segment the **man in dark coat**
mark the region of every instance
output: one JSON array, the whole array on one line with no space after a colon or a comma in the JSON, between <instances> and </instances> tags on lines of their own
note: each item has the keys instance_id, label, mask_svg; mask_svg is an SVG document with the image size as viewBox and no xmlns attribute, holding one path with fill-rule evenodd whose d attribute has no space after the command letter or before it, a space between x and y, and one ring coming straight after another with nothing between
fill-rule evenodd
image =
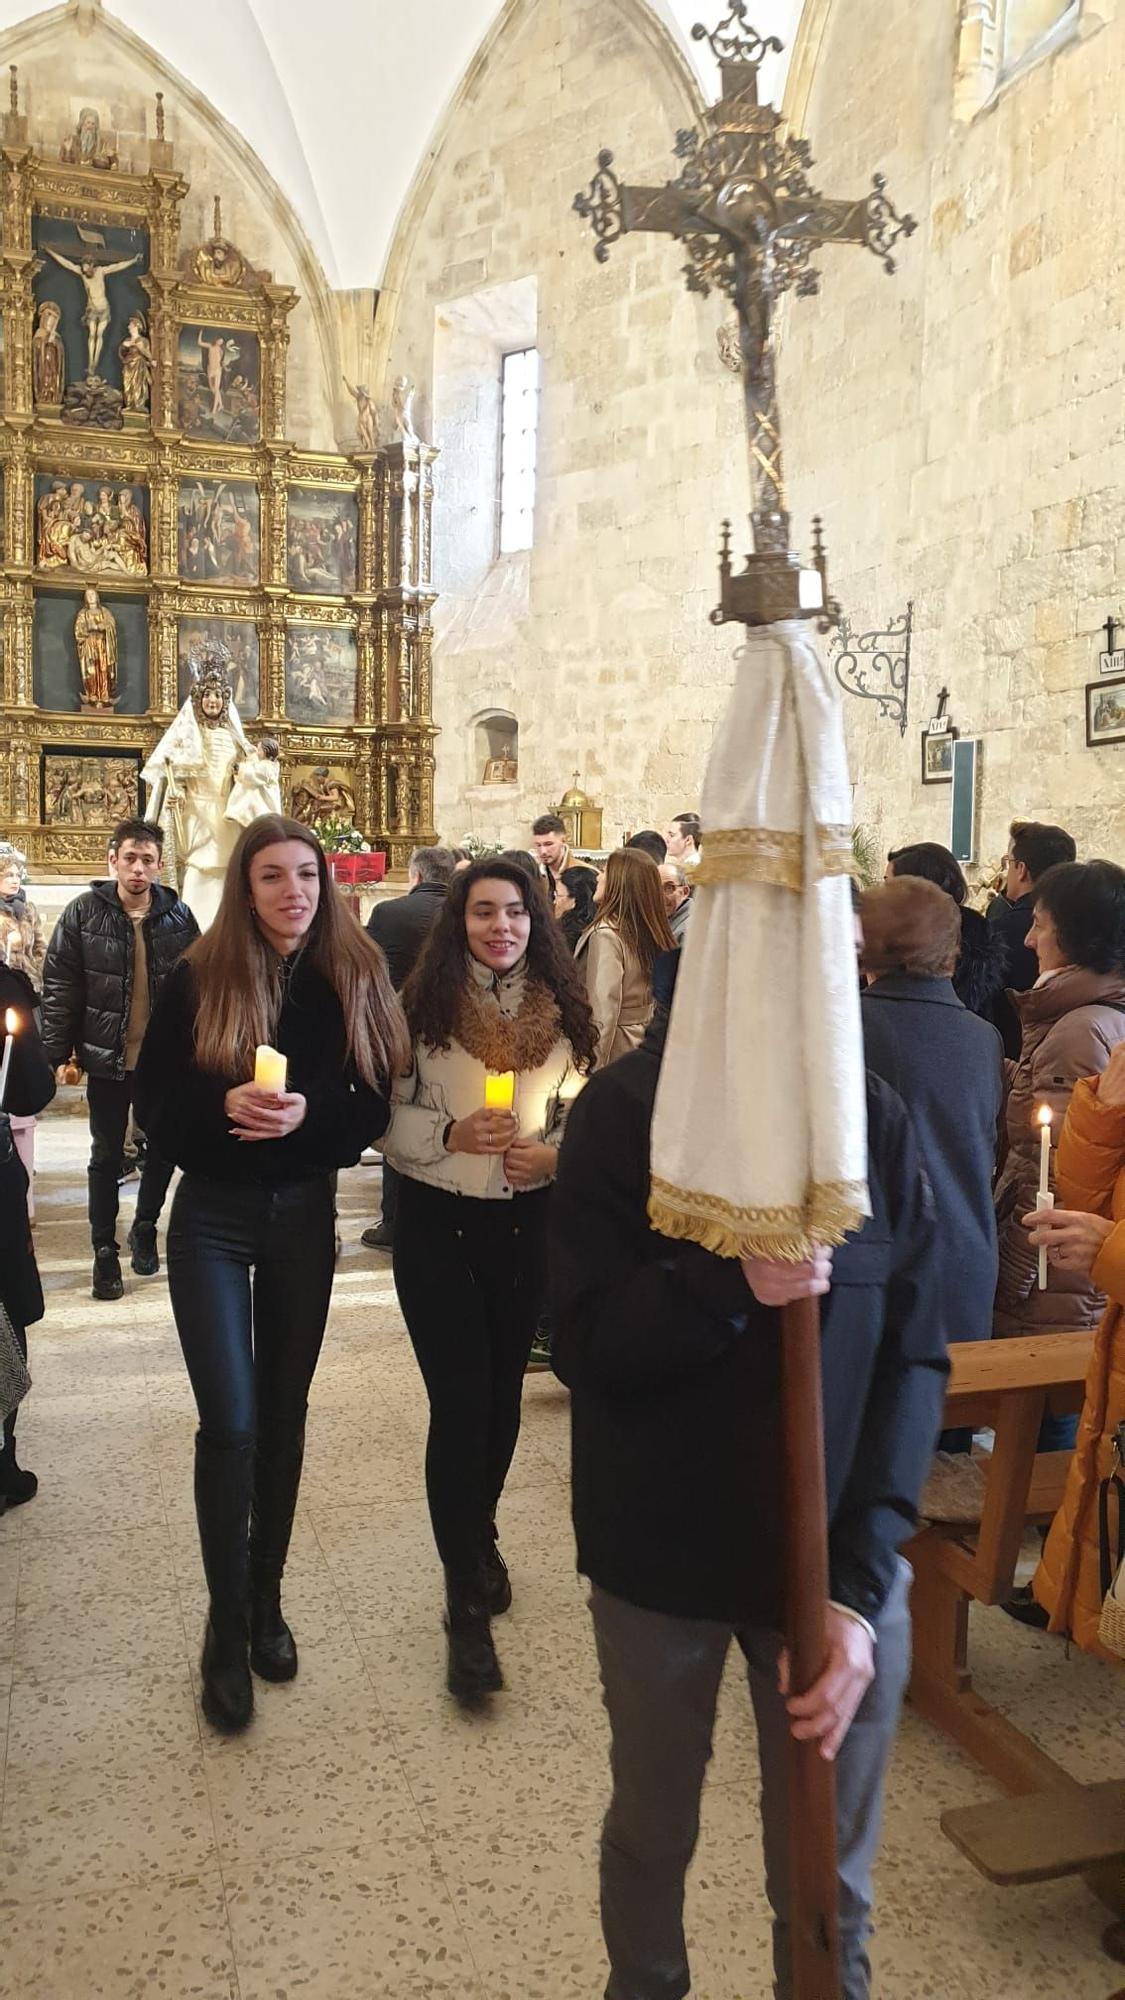
<instances>
[{"instance_id":1,"label":"man in dark coat","mask_svg":"<svg viewBox=\"0 0 1125 2000\"><path fill-rule=\"evenodd\" d=\"M182 952L200 934L193 914L174 892L159 883L163 837L159 828L137 818L120 822L109 844L110 879L96 882L64 909L49 945L43 972L43 1041L48 1060L58 1068L74 1055L86 1075L91 1148L88 1176L89 1217L94 1254L93 1297L106 1300L120 1299L123 1288L116 1232L118 1196L136 1065L147 1022L160 989ZM159 1270L155 1231L173 1168L149 1150L142 1173L129 1243L133 1271L149 1276Z\"/></svg>"},{"instance_id":2,"label":"man in dark coat","mask_svg":"<svg viewBox=\"0 0 1125 2000\"><path fill-rule=\"evenodd\" d=\"M1004 894L995 898L988 911L988 921L997 927L1004 939L1008 955L1007 990L1018 994L1031 990L1039 977L1039 961L1026 942L1033 916L1035 884L1048 869L1060 863L1075 861L1077 850L1073 837L1056 825L1033 822L1013 822L1006 860L1007 871ZM1019 1015L1006 997L996 1018L1004 1041L1005 1054L1013 1060L1020 1059L1022 1031Z\"/></svg>"},{"instance_id":3,"label":"man in dark coat","mask_svg":"<svg viewBox=\"0 0 1125 2000\"><path fill-rule=\"evenodd\" d=\"M445 901L457 865L452 851L442 847L419 847L412 853L408 867L408 894L376 903L367 922L367 931L384 952L393 986L400 991L417 961ZM382 1213L378 1223L362 1231L361 1241L368 1247L392 1251L400 1178L384 1159L382 1174Z\"/></svg>"},{"instance_id":4,"label":"man in dark coat","mask_svg":"<svg viewBox=\"0 0 1125 2000\"><path fill-rule=\"evenodd\" d=\"M26 1328L43 1318L44 1302L29 1226L27 1173L13 1143L9 1117L34 1117L46 1108L55 1095L55 1077L44 1053L35 1022L37 996L25 973L0 963L0 1062L7 1043L5 1024L9 1009L15 1016L16 1028L0 1117L0 1304L8 1317L22 1355L27 1356ZM34 1498L39 1483L34 1473L18 1465L16 1454L16 1410L3 1411L3 1448L0 1452L0 1512Z\"/></svg>"},{"instance_id":5,"label":"man in dark coat","mask_svg":"<svg viewBox=\"0 0 1125 2000\"><path fill-rule=\"evenodd\" d=\"M762 1771L762 1809L778 1996L791 1994L787 1918L787 1733L817 1740L838 1766L842 1989L845 2000L865 2000L870 1987L866 1942L883 1781L909 1665L908 1568L897 1551L910 1532L940 1423L947 1364L941 1319L932 1302L937 1245L931 1197L902 1100L878 1079L868 1076L869 1171L874 1218L842 1248L798 1266L725 1261L695 1245L666 1240L648 1227L650 1128L667 1024L659 1010L642 1048L592 1077L571 1110L549 1217L555 1370L573 1393L573 1503L580 1571L587 1577L613 1745L613 1796L602 1837L602 1915L611 1971L606 2000L679 2000L691 1986L682 1922L684 1879L693 1851L719 1685L732 1635L748 1660ZM825 1292L823 1343L832 1602L827 1613L829 1662L812 1691L787 1702L779 1688L784 1569L780 1303Z\"/></svg>"}]
</instances>

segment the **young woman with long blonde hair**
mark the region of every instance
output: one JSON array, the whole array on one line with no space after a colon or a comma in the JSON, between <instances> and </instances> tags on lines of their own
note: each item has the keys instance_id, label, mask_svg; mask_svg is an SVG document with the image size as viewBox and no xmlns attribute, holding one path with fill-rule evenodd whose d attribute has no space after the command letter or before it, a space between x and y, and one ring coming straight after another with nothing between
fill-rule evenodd
<instances>
[{"instance_id":1,"label":"young woman with long blonde hair","mask_svg":"<svg viewBox=\"0 0 1125 2000\"><path fill-rule=\"evenodd\" d=\"M652 973L657 957L678 945L667 920L659 869L652 856L639 849L628 848L611 852L595 893L597 920L577 943L575 960L583 973L598 1032L597 1067L601 1068L640 1045L653 1012Z\"/></svg>"},{"instance_id":2,"label":"young woman with long blonde hair","mask_svg":"<svg viewBox=\"0 0 1125 2000\"><path fill-rule=\"evenodd\" d=\"M254 1708L250 1668L267 1680L290 1680L297 1671L297 1650L280 1608L280 1588L300 1480L308 1395L326 1324L334 1267L332 1175L382 1134L388 1122L391 1079L410 1059L405 1026L380 950L348 913L331 885L320 845L305 825L269 814L245 829L230 861L217 920L175 968L153 1013L136 1075L137 1116L158 1153L184 1170L170 1214L167 1262L173 1312L199 1413L195 1460L196 1510L211 1603L202 1656L203 1711L214 1727L229 1732L246 1727ZM264 1089L254 1082L256 1048L264 1044L281 1051L288 1070L284 1089Z\"/></svg>"}]
</instances>

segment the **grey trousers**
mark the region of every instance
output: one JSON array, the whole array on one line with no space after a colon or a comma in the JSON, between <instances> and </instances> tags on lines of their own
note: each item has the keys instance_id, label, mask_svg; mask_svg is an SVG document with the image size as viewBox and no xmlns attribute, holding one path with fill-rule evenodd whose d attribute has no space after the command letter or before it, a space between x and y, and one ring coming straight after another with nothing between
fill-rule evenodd
<instances>
[{"instance_id":1,"label":"grey trousers","mask_svg":"<svg viewBox=\"0 0 1125 2000\"><path fill-rule=\"evenodd\" d=\"M758 1732L767 1892L772 1911L776 2000L791 2000L787 1912L787 1714L776 1684L780 1637L769 1630L673 1617L638 1608L593 1586L591 1602L606 1707L611 1724L613 1793L603 1830L601 1854L602 1923L611 1969L605 2000L681 2000L691 1989L682 1917L685 1877L696 1845L703 1778L711 1753L717 1697L732 1636L744 1651ZM869 2000L870 1974L867 1946L872 1895L871 1872L880 1837L883 1784L910 1667L909 1564L900 1560L899 1576L877 1622L876 1672L836 1760L842 2000Z\"/></svg>"}]
</instances>

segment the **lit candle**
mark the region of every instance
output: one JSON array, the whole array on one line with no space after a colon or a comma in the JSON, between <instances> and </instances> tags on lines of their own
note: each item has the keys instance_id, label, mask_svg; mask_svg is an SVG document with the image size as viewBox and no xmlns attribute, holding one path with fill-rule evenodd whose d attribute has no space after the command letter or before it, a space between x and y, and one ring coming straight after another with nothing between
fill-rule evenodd
<instances>
[{"instance_id":1,"label":"lit candle","mask_svg":"<svg viewBox=\"0 0 1125 2000\"><path fill-rule=\"evenodd\" d=\"M268 1045L259 1045L256 1049L254 1083L268 1092L282 1093L286 1092L287 1074L287 1059L283 1054Z\"/></svg>"},{"instance_id":2,"label":"lit candle","mask_svg":"<svg viewBox=\"0 0 1125 2000\"><path fill-rule=\"evenodd\" d=\"M1037 1194L1037 1208L1041 1211L1053 1210L1055 1198L1049 1187L1051 1136L1053 1114L1049 1105L1043 1104L1037 1115L1041 1139L1039 1184ZM1045 1291L1048 1281L1048 1253L1046 1245L1041 1245L1039 1252L1038 1288Z\"/></svg>"},{"instance_id":3,"label":"lit candle","mask_svg":"<svg viewBox=\"0 0 1125 2000\"><path fill-rule=\"evenodd\" d=\"M487 1074L485 1081L485 1108L511 1113L514 1104L515 1084L515 1073L509 1072Z\"/></svg>"},{"instance_id":4,"label":"lit candle","mask_svg":"<svg viewBox=\"0 0 1125 2000\"><path fill-rule=\"evenodd\" d=\"M5 1101L7 1083L14 1040L19 1027L19 1016L13 1008L6 1009L4 1021L6 1036L3 1058L0 1062L0 1109L2 1109Z\"/></svg>"}]
</instances>

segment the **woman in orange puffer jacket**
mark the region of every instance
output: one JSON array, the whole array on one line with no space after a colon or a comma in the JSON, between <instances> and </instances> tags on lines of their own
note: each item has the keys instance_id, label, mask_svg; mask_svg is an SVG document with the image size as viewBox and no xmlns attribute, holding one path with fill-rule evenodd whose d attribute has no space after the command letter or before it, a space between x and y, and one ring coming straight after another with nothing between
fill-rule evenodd
<instances>
[{"instance_id":1,"label":"woman in orange puffer jacket","mask_svg":"<svg viewBox=\"0 0 1125 2000\"><path fill-rule=\"evenodd\" d=\"M1076 1084L1060 1140L1057 1163L1058 1210L1026 1218L1033 1244L1046 1243L1050 1262L1065 1270L1086 1272L1108 1301L1098 1329L1088 1373L1078 1439L1062 1506L1054 1520L1032 1587L1035 1600L1049 1615L1050 1630L1069 1633L1080 1647L1121 1664L1120 1658L1101 1647L1098 1635L1102 1598L1099 1551L1098 1484L1112 1469L1114 1437L1125 1420L1125 1045L1118 1045L1100 1076Z\"/></svg>"}]
</instances>

